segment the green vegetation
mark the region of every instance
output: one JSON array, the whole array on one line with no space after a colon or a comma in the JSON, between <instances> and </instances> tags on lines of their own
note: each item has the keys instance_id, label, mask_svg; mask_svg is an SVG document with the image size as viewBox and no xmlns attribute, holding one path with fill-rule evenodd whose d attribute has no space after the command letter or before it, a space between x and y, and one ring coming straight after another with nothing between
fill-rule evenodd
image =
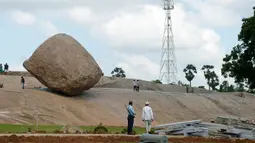
<instances>
[{"instance_id":1,"label":"green vegetation","mask_svg":"<svg viewBox=\"0 0 255 143\"><path fill-rule=\"evenodd\" d=\"M194 79L195 75L193 75L197 73L196 67L194 65L190 64L189 63L183 71L185 74L185 78L189 81L190 85L191 88L191 81Z\"/></svg>"},{"instance_id":2,"label":"green vegetation","mask_svg":"<svg viewBox=\"0 0 255 143\"><path fill-rule=\"evenodd\" d=\"M198 88L205 89L205 87L203 86L198 86Z\"/></svg>"},{"instance_id":3,"label":"green vegetation","mask_svg":"<svg viewBox=\"0 0 255 143\"><path fill-rule=\"evenodd\" d=\"M114 77L118 77L125 78L126 76L125 72L122 68L118 67L115 67L113 71L111 73L113 78Z\"/></svg>"},{"instance_id":4,"label":"green vegetation","mask_svg":"<svg viewBox=\"0 0 255 143\"><path fill-rule=\"evenodd\" d=\"M158 78L157 80L153 80L152 82L158 84L162 84L162 83Z\"/></svg>"},{"instance_id":5,"label":"green vegetation","mask_svg":"<svg viewBox=\"0 0 255 143\"><path fill-rule=\"evenodd\" d=\"M212 87L212 91L213 89L214 91L219 84L219 80L218 77L214 71L213 72L214 66L212 65L205 65L200 69L204 71L204 76L207 81L207 83L209 87L209 92Z\"/></svg>"},{"instance_id":6,"label":"green vegetation","mask_svg":"<svg viewBox=\"0 0 255 143\"><path fill-rule=\"evenodd\" d=\"M222 92L234 92L235 90L235 89L234 85L229 85L228 81L225 80L225 82L224 80L220 86L219 91Z\"/></svg>"},{"instance_id":7,"label":"green vegetation","mask_svg":"<svg viewBox=\"0 0 255 143\"><path fill-rule=\"evenodd\" d=\"M36 130L36 126L34 125L25 125L7 124L0 124L0 133L26 133L30 131L28 130ZM42 131L48 133L52 133L58 130L58 131L62 129L65 126L59 125L38 125L37 131ZM109 133L122 133L120 132L127 127L117 127L105 126L107 129ZM97 126L78 126L78 128L84 131L94 131L96 127ZM145 128L135 127L134 130L137 134L141 134L145 132Z\"/></svg>"},{"instance_id":8,"label":"green vegetation","mask_svg":"<svg viewBox=\"0 0 255 143\"><path fill-rule=\"evenodd\" d=\"M32 130L36 129L36 126L34 125L22 125L6 124L0 124L0 132L3 133L24 133L29 131L29 127ZM63 126L53 125L39 125L38 128L38 130L48 132L52 132L56 130L60 130Z\"/></svg>"},{"instance_id":9,"label":"green vegetation","mask_svg":"<svg viewBox=\"0 0 255 143\"><path fill-rule=\"evenodd\" d=\"M255 7L253 8L254 12L253 16L247 17L249 18L243 18L242 21L242 25L240 33L238 34L238 38L239 44L236 45L228 55L227 53L223 59L223 63L224 62L221 69L221 72L224 77L230 77L235 79L235 83L239 85L245 85L248 89L248 91L252 92L255 88L255 77L254 75L255 67L255 19Z\"/></svg>"}]
</instances>

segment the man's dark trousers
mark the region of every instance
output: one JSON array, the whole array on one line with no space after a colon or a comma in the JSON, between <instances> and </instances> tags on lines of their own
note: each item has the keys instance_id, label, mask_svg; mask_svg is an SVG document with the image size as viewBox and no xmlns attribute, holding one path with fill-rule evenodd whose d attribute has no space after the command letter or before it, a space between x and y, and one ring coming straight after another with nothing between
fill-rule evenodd
<instances>
[{"instance_id":1,"label":"man's dark trousers","mask_svg":"<svg viewBox=\"0 0 255 143\"><path fill-rule=\"evenodd\" d=\"M128 119L128 127L127 131L130 136L132 133L134 121L134 117L130 115L129 115L127 119Z\"/></svg>"}]
</instances>

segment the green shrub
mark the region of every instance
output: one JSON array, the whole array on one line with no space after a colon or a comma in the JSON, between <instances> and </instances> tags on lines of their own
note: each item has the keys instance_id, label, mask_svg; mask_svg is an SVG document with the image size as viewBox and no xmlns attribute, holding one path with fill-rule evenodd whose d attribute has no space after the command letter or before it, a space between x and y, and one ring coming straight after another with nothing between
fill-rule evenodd
<instances>
[{"instance_id":1,"label":"green shrub","mask_svg":"<svg viewBox=\"0 0 255 143\"><path fill-rule=\"evenodd\" d=\"M121 133L123 134L127 134L127 129L126 128L122 130ZM132 130L132 134L135 135L137 134L135 130Z\"/></svg>"},{"instance_id":2,"label":"green shrub","mask_svg":"<svg viewBox=\"0 0 255 143\"><path fill-rule=\"evenodd\" d=\"M95 126L94 133L96 133L103 134L108 133L108 129L101 124L103 123L100 123L96 128Z\"/></svg>"}]
</instances>

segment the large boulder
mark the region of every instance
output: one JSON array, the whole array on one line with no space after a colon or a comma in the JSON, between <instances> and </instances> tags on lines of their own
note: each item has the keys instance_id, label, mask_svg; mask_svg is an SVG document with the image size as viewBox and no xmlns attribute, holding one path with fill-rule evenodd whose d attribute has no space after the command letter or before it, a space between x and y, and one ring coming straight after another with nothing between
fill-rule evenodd
<instances>
[{"instance_id":1,"label":"large boulder","mask_svg":"<svg viewBox=\"0 0 255 143\"><path fill-rule=\"evenodd\" d=\"M24 61L23 65L25 69L29 72L43 84L49 88L53 90L61 92L71 96L79 95L86 90L88 90L94 86L100 79L102 75L102 71L98 64L87 50L77 41L69 35L60 33L51 37L44 42L39 46L28 60Z\"/></svg>"}]
</instances>

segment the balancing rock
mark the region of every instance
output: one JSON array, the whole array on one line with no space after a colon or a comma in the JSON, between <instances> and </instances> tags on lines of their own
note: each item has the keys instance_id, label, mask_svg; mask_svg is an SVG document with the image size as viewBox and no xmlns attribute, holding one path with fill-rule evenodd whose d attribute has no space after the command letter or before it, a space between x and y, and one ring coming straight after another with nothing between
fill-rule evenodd
<instances>
[{"instance_id":1,"label":"balancing rock","mask_svg":"<svg viewBox=\"0 0 255 143\"><path fill-rule=\"evenodd\" d=\"M39 46L28 60L24 61L23 65L25 69L29 72L43 84L52 90L61 92L66 94L72 96L78 95L91 88L99 81L102 75L102 71L98 64L88 51L77 41L72 37L66 34L61 33L53 36L48 39Z\"/></svg>"}]
</instances>

